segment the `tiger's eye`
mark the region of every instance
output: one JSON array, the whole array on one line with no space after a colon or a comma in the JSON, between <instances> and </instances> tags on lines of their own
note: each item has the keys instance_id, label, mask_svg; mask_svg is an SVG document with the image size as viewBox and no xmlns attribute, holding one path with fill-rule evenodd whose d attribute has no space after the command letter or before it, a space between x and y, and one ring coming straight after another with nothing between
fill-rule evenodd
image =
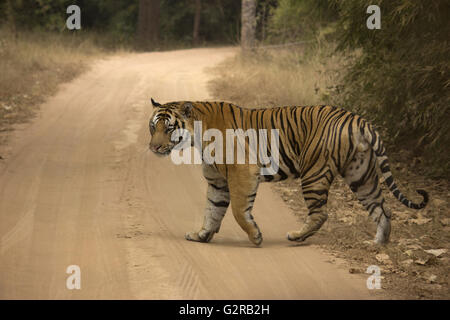
<instances>
[{"instance_id":1,"label":"tiger's eye","mask_svg":"<svg viewBox=\"0 0 450 320\"><path fill-rule=\"evenodd\" d=\"M150 126L150 131L153 133L155 130L155 124L152 122L150 122L149 128Z\"/></svg>"}]
</instances>

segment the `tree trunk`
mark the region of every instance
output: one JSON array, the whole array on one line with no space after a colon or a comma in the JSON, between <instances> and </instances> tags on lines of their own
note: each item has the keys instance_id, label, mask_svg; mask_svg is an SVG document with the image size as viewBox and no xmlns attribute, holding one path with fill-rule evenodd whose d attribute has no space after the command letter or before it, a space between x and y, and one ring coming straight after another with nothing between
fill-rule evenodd
<instances>
[{"instance_id":1,"label":"tree trunk","mask_svg":"<svg viewBox=\"0 0 450 320\"><path fill-rule=\"evenodd\" d=\"M248 51L255 47L256 18L256 0L242 0L242 9L241 18L242 22L241 31L241 46L244 51Z\"/></svg>"},{"instance_id":2,"label":"tree trunk","mask_svg":"<svg viewBox=\"0 0 450 320\"><path fill-rule=\"evenodd\" d=\"M18 38L17 28L16 24L15 13L15 9L13 5L11 0L7 0L6 7L6 12L7 24L10 30L11 34L15 35L14 36L14 39L17 40Z\"/></svg>"},{"instance_id":3,"label":"tree trunk","mask_svg":"<svg viewBox=\"0 0 450 320\"><path fill-rule=\"evenodd\" d=\"M157 47L159 39L160 2L159 0L139 0L138 26L137 27L137 38L138 42L137 44L140 49L147 50L155 49Z\"/></svg>"},{"instance_id":4,"label":"tree trunk","mask_svg":"<svg viewBox=\"0 0 450 320\"><path fill-rule=\"evenodd\" d=\"M201 14L201 0L195 0L195 14L194 18L193 35L193 44L196 45L199 43L199 30Z\"/></svg>"}]
</instances>

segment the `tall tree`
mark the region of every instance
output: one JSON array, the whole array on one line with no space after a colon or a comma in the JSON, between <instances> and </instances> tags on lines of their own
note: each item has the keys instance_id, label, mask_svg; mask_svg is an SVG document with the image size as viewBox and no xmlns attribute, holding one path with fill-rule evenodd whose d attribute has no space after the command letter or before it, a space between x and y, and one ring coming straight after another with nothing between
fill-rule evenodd
<instances>
[{"instance_id":1,"label":"tall tree","mask_svg":"<svg viewBox=\"0 0 450 320\"><path fill-rule=\"evenodd\" d=\"M256 0L242 0L242 10L241 17L242 21L241 32L241 46L244 51L248 51L255 46L256 19Z\"/></svg>"},{"instance_id":2,"label":"tall tree","mask_svg":"<svg viewBox=\"0 0 450 320\"><path fill-rule=\"evenodd\" d=\"M199 31L201 15L201 0L195 0L195 14L194 18L193 35L193 41L194 45L197 45L199 42Z\"/></svg>"},{"instance_id":3,"label":"tall tree","mask_svg":"<svg viewBox=\"0 0 450 320\"><path fill-rule=\"evenodd\" d=\"M159 38L160 14L160 0L139 0L139 5L138 22L137 33L138 47L142 49L147 50L153 49L157 46Z\"/></svg>"},{"instance_id":4,"label":"tall tree","mask_svg":"<svg viewBox=\"0 0 450 320\"><path fill-rule=\"evenodd\" d=\"M13 34L15 39L19 38L18 37L16 22L15 12L12 0L7 0L6 3L6 18L7 24L11 31L11 34Z\"/></svg>"}]
</instances>

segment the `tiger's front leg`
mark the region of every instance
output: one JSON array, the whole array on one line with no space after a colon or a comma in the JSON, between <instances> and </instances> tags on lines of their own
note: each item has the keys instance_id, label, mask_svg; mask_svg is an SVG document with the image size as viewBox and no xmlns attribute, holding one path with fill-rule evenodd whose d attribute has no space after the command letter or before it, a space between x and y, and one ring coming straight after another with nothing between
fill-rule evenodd
<instances>
[{"instance_id":1,"label":"tiger's front leg","mask_svg":"<svg viewBox=\"0 0 450 320\"><path fill-rule=\"evenodd\" d=\"M190 241L209 242L213 237L215 233L219 232L222 220L226 212L230 202L230 195L226 179L211 165L203 164L203 174L208 182L207 197L207 202L205 210L205 214L202 228L197 232L186 233L185 238Z\"/></svg>"}]
</instances>

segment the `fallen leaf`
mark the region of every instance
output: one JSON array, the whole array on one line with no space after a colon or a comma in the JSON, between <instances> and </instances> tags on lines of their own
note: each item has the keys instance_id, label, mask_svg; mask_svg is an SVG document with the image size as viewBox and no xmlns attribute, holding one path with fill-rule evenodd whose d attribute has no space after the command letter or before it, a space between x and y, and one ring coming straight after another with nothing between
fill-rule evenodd
<instances>
[{"instance_id":1,"label":"fallen leaf","mask_svg":"<svg viewBox=\"0 0 450 320\"><path fill-rule=\"evenodd\" d=\"M392 264L392 261L391 261L389 256L386 254L380 253L382 254L377 254L375 257L378 262L385 264Z\"/></svg>"},{"instance_id":2,"label":"fallen leaf","mask_svg":"<svg viewBox=\"0 0 450 320\"><path fill-rule=\"evenodd\" d=\"M437 257L441 256L442 255L448 251L445 249L430 249L428 250L424 250L424 251L433 255Z\"/></svg>"},{"instance_id":3,"label":"fallen leaf","mask_svg":"<svg viewBox=\"0 0 450 320\"><path fill-rule=\"evenodd\" d=\"M419 245L415 244L409 244L411 245L407 245L406 248L413 250L420 250L423 248Z\"/></svg>"},{"instance_id":4,"label":"fallen leaf","mask_svg":"<svg viewBox=\"0 0 450 320\"><path fill-rule=\"evenodd\" d=\"M429 218L416 218L418 219L413 219L409 220L410 222L418 225L422 225L431 221L433 219Z\"/></svg>"},{"instance_id":5,"label":"fallen leaf","mask_svg":"<svg viewBox=\"0 0 450 320\"><path fill-rule=\"evenodd\" d=\"M436 261L436 257L432 255L427 256L429 257L420 257L413 261L417 264L420 265L428 265L432 264Z\"/></svg>"},{"instance_id":6,"label":"fallen leaf","mask_svg":"<svg viewBox=\"0 0 450 320\"><path fill-rule=\"evenodd\" d=\"M413 262L419 265L426 265L429 260L427 259L418 259Z\"/></svg>"},{"instance_id":7,"label":"fallen leaf","mask_svg":"<svg viewBox=\"0 0 450 320\"><path fill-rule=\"evenodd\" d=\"M414 263L414 260L412 259L408 259L401 261L401 264L404 266L408 267Z\"/></svg>"},{"instance_id":8,"label":"fallen leaf","mask_svg":"<svg viewBox=\"0 0 450 320\"><path fill-rule=\"evenodd\" d=\"M398 242L399 245L403 245L407 246L409 245L418 244L418 240L417 239L413 239L403 238L401 239L399 239Z\"/></svg>"},{"instance_id":9,"label":"fallen leaf","mask_svg":"<svg viewBox=\"0 0 450 320\"><path fill-rule=\"evenodd\" d=\"M413 250L406 250L404 253L409 256L411 256L409 257L413 256Z\"/></svg>"},{"instance_id":10,"label":"fallen leaf","mask_svg":"<svg viewBox=\"0 0 450 320\"><path fill-rule=\"evenodd\" d=\"M435 283L437 279L437 276L433 274L430 274L426 276L425 275L424 279L427 280L428 283Z\"/></svg>"},{"instance_id":11,"label":"fallen leaf","mask_svg":"<svg viewBox=\"0 0 450 320\"><path fill-rule=\"evenodd\" d=\"M447 226L450 225L450 218L443 218L441 219L440 220L440 221L443 226Z\"/></svg>"},{"instance_id":12,"label":"fallen leaf","mask_svg":"<svg viewBox=\"0 0 450 320\"><path fill-rule=\"evenodd\" d=\"M437 199L439 198L435 198L432 200L432 204L437 207L442 207L446 206L447 202L445 200Z\"/></svg>"}]
</instances>

